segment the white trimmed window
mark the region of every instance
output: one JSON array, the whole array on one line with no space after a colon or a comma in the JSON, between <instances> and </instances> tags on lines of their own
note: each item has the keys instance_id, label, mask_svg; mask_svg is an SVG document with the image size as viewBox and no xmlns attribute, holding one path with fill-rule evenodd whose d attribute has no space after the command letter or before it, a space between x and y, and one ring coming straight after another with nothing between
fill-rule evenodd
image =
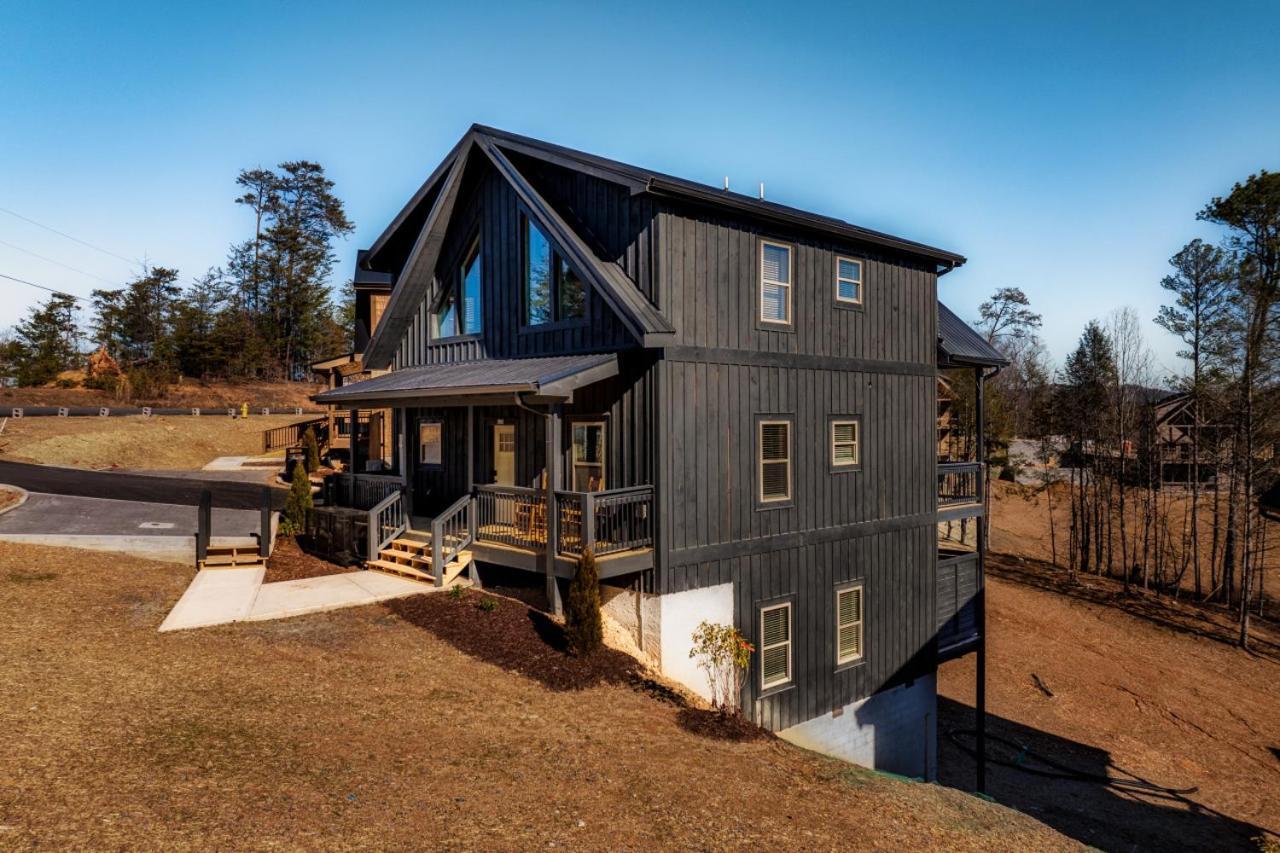
<instances>
[{"instance_id":1,"label":"white trimmed window","mask_svg":"<svg viewBox=\"0 0 1280 853\"><path fill-rule=\"evenodd\" d=\"M761 687L766 690L792 681L791 603L778 605L761 609L761 638L760 649L761 671Z\"/></svg>"},{"instance_id":2,"label":"white trimmed window","mask_svg":"<svg viewBox=\"0 0 1280 853\"><path fill-rule=\"evenodd\" d=\"M836 600L837 635L837 666L859 660L863 657L863 587L859 585L837 591Z\"/></svg>"},{"instance_id":3,"label":"white trimmed window","mask_svg":"<svg viewBox=\"0 0 1280 853\"><path fill-rule=\"evenodd\" d=\"M442 465L442 423L438 421L421 421L419 425L419 464L434 465Z\"/></svg>"},{"instance_id":4,"label":"white trimmed window","mask_svg":"<svg viewBox=\"0 0 1280 853\"><path fill-rule=\"evenodd\" d=\"M836 263L836 299L841 302L859 305L863 303L863 261L845 257L838 257Z\"/></svg>"},{"instance_id":5,"label":"white trimmed window","mask_svg":"<svg viewBox=\"0 0 1280 853\"><path fill-rule=\"evenodd\" d=\"M572 488L577 491L599 491L605 489L605 422L575 422L572 426L572 465Z\"/></svg>"},{"instance_id":6,"label":"white trimmed window","mask_svg":"<svg viewBox=\"0 0 1280 853\"><path fill-rule=\"evenodd\" d=\"M840 419L831 421L831 463L833 467L853 467L860 464L860 432L858 419Z\"/></svg>"},{"instance_id":7,"label":"white trimmed window","mask_svg":"<svg viewBox=\"0 0 1280 853\"><path fill-rule=\"evenodd\" d=\"M774 502L790 500L791 495L790 422L785 420L762 420L759 424L759 497L761 502Z\"/></svg>"},{"instance_id":8,"label":"white trimmed window","mask_svg":"<svg viewBox=\"0 0 1280 853\"><path fill-rule=\"evenodd\" d=\"M760 265L761 273L760 296L760 322L791 324L791 289L792 279L791 246L762 240L760 244Z\"/></svg>"}]
</instances>

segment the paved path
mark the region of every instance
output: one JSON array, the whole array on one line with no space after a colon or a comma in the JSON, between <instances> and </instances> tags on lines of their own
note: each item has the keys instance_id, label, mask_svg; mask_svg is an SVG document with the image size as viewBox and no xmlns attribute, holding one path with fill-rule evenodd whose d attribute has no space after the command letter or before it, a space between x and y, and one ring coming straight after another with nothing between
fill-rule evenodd
<instances>
[{"instance_id":1,"label":"paved path","mask_svg":"<svg viewBox=\"0 0 1280 853\"><path fill-rule=\"evenodd\" d=\"M199 504L201 491L208 488L212 493L214 507L251 510L260 508L265 493L270 497L273 509L282 509L288 492L252 483L230 482L197 474L178 476L161 476L113 471L98 471L6 461L0 461L0 482L22 487L29 491L47 494L89 497L109 497L122 500L194 506Z\"/></svg>"},{"instance_id":2,"label":"paved path","mask_svg":"<svg viewBox=\"0 0 1280 853\"><path fill-rule=\"evenodd\" d=\"M374 571L355 571L304 579L263 584L264 569L259 568L209 569L198 572L194 580L158 629L163 632L196 628L241 621L263 621L356 606L361 606L406 596L442 591L430 585Z\"/></svg>"}]
</instances>

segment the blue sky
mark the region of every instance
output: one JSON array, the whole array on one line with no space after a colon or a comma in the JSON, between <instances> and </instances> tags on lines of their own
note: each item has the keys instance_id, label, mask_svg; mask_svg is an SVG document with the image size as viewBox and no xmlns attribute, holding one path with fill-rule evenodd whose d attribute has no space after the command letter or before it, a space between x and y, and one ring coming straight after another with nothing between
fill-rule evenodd
<instances>
[{"instance_id":1,"label":"blue sky","mask_svg":"<svg viewBox=\"0 0 1280 853\"><path fill-rule=\"evenodd\" d=\"M1045 317L1044 338L1060 360L1088 320L1129 304L1148 320L1160 306L1167 259L1192 236L1217 237L1193 216L1208 199L1259 168L1280 169L1280 52L1275 50L1280 8L1276 3L692 3L376 4L65 4L0 0L5 37L0 57L0 206L123 256L180 268L186 279L224 260L228 244L244 237L251 221L233 202L238 169L306 157L324 164L358 229L339 249L343 275L470 123L477 121L717 185L726 174L743 191L764 180L769 198L961 252L970 263L940 280L941 297L966 318L996 286L1020 285ZM128 277L131 265L0 212L0 272L81 294ZM0 328L16 321L41 293L0 279ZM1174 343L1148 322L1151 342L1165 367L1177 368Z\"/></svg>"}]
</instances>

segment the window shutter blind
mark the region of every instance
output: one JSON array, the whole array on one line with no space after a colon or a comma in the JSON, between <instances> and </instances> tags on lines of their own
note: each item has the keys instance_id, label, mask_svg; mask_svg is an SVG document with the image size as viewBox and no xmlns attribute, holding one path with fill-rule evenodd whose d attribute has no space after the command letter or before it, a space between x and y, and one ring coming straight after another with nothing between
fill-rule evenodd
<instances>
[{"instance_id":1,"label":"window shutter blind","mask_svg":"<svg viewBox=\"0 0 1280 853\"><path fill-rule=\"evenodd\" d=\"M789 498L790 475L789 452L789 423L766 423L761 425L761 497L767 500Z\"/></svg>"},{"instance_id":2,"label":"window shutter blind","mask_svg":"<svg viewBox=\"0 0 1280 853\"><path fill-rule=\"evenodd\" d=\"M789 285L789 248L765 244L762 250L762 262L763 276L765 280Z\"/></svg>"},{"instance_id":3,"label":"window shutter blind","mask_svg":"<svg viewBox=\"0 0 1280 853\"><path fill-rule=\"evenodd\" d=\"M762 634L761 651L762 683L766 687L790 680L790 609L787 605L762 611Z\"/></svg>"},{"instance_id":4,"label":"window shutter blind","mask_svg":"<svg viewBox=\"0 0 1280 853\"><path fill-rule=\"evenodd\" d=\"M837 604L838 614L838 662L845 662L862 657L862 590L860 586L839 592Z\"/></svg>"},{"instance_id":5,"label":"window shutter blind","mask_svg":"<svg viewBox=\"0 0 1280 853\"><path fill-rule=\"evenodd\" d=\"M857 262L846 259L841 259L839 263L839 277L846 280L857 281L861 281L861 264Z\"/></svg>"}]
</instances>

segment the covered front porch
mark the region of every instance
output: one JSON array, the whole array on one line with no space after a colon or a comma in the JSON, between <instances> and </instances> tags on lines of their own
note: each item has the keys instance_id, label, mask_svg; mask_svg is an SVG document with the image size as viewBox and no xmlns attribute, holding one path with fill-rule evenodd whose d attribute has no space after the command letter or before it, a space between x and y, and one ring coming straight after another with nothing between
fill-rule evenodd
<instances>
[{"instance_id":1,"label":"covered front porch","mask_svg":"<svg viewBox=\"0 0 1280 853\"><path fill-rule=\"evenodd\" d=\"M390 408L394 435L391 472L336 474L325 487L323 502L363 513L360 555L376 568L423 576L442 584L464 569L479 581L484 563L543 574L547 578L549 600L560 600L553 580L571 578L583 553L595 554L602 579L652 570L656 517L651 471L651 432L641 428L630 401L635 380L614 353L600 355L465 362L406 369L342 389L345 403Z\"/></svg>"}]
</instances>

